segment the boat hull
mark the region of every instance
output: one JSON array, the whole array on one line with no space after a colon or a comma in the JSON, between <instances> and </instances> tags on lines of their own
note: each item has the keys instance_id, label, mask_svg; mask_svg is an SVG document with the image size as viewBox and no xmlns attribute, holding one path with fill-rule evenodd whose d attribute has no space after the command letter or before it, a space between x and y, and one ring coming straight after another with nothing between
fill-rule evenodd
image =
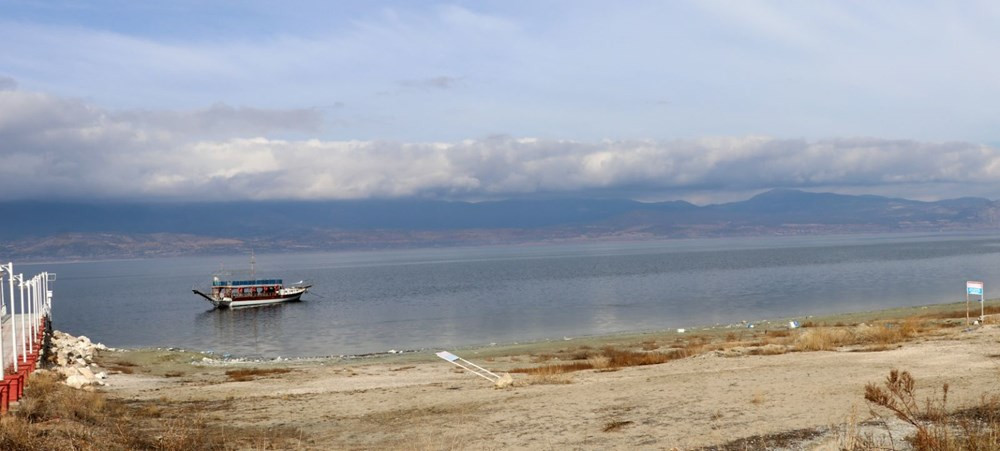
<instances>
[{"instance_id":1,"label":"boat hull","mask_svg":"<svg viewBox=\"0 0 1000 451\"><path fill-rule=\"evenodd\" d=\"M309 287L305 287L285 288L271 296L263 296L232 299L227 297L219 298L203 293L197 290L191 290L196 294L201 296L211 303L217 308L236 308L261 306L300 301L301 296L307 292Z\"/></svg>"}]
</instances>

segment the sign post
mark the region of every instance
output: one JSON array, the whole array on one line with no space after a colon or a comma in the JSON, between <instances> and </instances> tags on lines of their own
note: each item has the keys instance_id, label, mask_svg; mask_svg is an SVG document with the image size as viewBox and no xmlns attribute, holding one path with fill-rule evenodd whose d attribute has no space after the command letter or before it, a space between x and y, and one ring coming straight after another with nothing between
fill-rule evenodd
<instances>
[{"instance_id":1,"label":"sign post","mask_svg":"<svg viewBox=\"0 0 1000 451\"><path fill-rule=\"evenodd\" d=\"M969 308L970 295L976 295L980 296L981 310L980 321L982 321L984 317L984 283L980 281L967 281L966 286L967 322L968 326L970 321Z\"/></svg>"}]
</instances>

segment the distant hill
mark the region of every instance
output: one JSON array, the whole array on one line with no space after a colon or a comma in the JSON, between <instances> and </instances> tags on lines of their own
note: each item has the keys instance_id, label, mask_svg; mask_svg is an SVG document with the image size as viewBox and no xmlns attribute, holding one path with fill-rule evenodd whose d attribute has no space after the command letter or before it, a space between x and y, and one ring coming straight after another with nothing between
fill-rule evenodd
<instances>
[{"instance_id":1,"label":"distant hill","mask_svg":"<svg viewBox=\"0 0 1000 451\"><path fill-rule=\"evenodd\" d=\"M25 201L0 203L0 250L9 258L75 258L120 257L242 252L249 248L275 251L440 246L559 241L761 235L917 231L986 230L1000 228L1000 203L983 198L966 198L927 202L868 195L857 196L778 189L769 191L744 201L702 206L681 201L650 203L612 199L509 200L473 203L440 201L405 200L184 203L138 203Z\"/></svg>"}]
</instances>

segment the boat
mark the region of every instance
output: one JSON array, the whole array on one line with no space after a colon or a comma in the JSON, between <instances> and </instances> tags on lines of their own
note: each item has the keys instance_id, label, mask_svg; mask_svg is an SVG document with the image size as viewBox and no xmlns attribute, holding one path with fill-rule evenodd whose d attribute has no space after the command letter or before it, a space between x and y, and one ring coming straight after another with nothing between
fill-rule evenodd
<instances>
[{"instance_id":1,"label":"boat","mask_svg":"<svg viewBox=\"0 0 1000 451\"><path fill-rule=\"evenodd\" d=\"M211 303L217 308L232 308L258 306L298 301L312 287L302 281L288 286L284 285L282 279L257 279L254 268L255 263L253 255L251 255L251 278L243 280L225 280L221 278L224 273L220 273L213 276L211 291L207 293L196 289L192 290L194 294L199 295Z\"/></svg>"}]
</instances>

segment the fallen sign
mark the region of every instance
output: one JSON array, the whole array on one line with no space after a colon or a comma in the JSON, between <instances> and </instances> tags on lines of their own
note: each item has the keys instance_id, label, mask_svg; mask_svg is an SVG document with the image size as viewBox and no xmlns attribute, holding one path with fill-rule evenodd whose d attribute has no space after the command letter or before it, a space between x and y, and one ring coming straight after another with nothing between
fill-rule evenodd
<instances>
[{"instance_id":1,"label":"fallen sign","mask_svg":"<svg viewBox=\"0 0 1000 451\"><path fill-rule=\"evenodd\" d=\"M512 379L510 375L506 373L502 376L496 374L462 358L456 355L446 351L436 352L437 356L467 371L484 378L494 383L496 387L501 388L508 386L512 383Z\"/></svg>"}]
</instances>

